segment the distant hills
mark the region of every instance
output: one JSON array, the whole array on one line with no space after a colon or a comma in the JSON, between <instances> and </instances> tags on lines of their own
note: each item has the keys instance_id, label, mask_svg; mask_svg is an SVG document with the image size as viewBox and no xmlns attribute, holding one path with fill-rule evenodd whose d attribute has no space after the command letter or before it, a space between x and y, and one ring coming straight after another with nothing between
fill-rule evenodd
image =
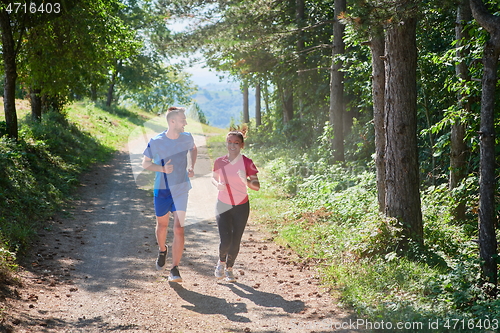
<instances>
[{"instance_id":1,"label":"distant hills","mask_svg":"<svg viewBox=\"0 0 500 333\"><path fill-rule=\"evenodd\" d=\"M205 115L210 125L221 128L228 128L232 118L234 124L239 124L242 122L243 102L243 95L238 84L216 83L211 83L203 86L199 86L197 92L193 96L194 101L198 104ZM255 100L252 90L249 96L249 110L251 119L255 114Z\"/></svg>"}]
</instances>

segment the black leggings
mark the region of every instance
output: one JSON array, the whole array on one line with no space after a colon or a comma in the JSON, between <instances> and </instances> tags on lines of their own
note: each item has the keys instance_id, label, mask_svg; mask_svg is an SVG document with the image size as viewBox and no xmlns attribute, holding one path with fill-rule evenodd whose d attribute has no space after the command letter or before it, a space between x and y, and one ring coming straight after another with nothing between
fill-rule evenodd
<instances>
[{"instance_id":1,"label":"black leggings","mask_svg":"<svg viewBox=\"0 0 500 333\"><path fill-rule=\"evenodd\" d=\"M250 210L250 206L248 201L244 204L233 206L218 201L216 208L216 218L220 237L219 254L219 258L221 262L226 262L226 267L233 267L236 258L239 252L241 239L248 220Z\"/></svg>"}]
</instances>

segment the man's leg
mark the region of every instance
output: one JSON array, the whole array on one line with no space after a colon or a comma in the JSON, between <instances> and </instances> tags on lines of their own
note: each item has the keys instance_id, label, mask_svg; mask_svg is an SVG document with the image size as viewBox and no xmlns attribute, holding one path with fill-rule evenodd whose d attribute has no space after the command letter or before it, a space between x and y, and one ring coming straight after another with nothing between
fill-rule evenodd
<instances>
[{"instance_id":1,"label":"man's leg","mask_svg":"<svg viewBox=\"0 0 500 333\"><path fill-rule=\"evenodd\" d=\"M172 247L172 268L179 265L183 253L184 247L184 226L186 215L186 211L174 211L174 228L173 226L174 237Z\"/></svg>"},{"instance_id":2,"label":"man's leg","mask_svg":"<svg viewBox=\"0 0 500 333\"><path fill-rule=\"evenodd\" d=\"M165 214L167 215L161 216L162 217L157 216L156 221L156 237L159 248L159 251L162 252L166 251L167 247L166 246L166 240L168 228L169 220L169 213Z\"/></svg>"}]
</instances>

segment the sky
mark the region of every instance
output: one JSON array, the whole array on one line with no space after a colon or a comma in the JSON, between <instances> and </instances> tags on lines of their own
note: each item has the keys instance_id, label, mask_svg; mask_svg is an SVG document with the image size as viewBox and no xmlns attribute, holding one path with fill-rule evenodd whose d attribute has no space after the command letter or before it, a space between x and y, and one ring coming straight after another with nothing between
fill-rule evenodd
<instances>
[{"instance_id":1,"label":"sky","mask_svg":"<svg viewBox=\"0 0 500 333\"><path fill-rule=\"evenodd\" d=\"M209 68L203 68L206 64L201 60L191 67L186 67L185 71L192 74L191 80L197 85L201 87L210 84L221 84L234 83L226 78L221 81L214 70L210 70ZM173 23L168 25L169 29L174 32L179 32L186 28L188 22L185 20L177 20ZM202 58L199 55L198 58Z\"/></svg>"},{"instance_id":2,"label":"sky","mask_svg":"<svg viewBox=\"0 0 500 333\"><path fill-rule=\"evenodd\" d=\"M201 65L195 65L192 67L188 67L184 70L192 75L191 79L197 86L204 86L208 84L228 83L227 78L221 81L217 75L215 71L205 68Z\"/></svg>"}]
</instances>

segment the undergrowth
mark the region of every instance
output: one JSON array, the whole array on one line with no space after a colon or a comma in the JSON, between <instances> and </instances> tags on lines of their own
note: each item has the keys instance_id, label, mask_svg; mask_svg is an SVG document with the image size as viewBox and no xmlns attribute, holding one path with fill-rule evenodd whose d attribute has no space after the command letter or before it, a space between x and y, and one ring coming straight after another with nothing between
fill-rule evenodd
<instances>
[{"instance_id":1,"label":"undergrowth","mask_svg":"<svg viewBox=\"0 0 500 333\"><path fill-rule=\"evenodd\" d=\"M347 165L342 166L329 164L328 158L319 158L322 154L290 146L275 144L269 150L260 144L249 152L262 170L261 192L251 193L254 218L267 225L278 242L290 246L305 260L313 258L322 265L318 267L323 283L339 293L342 303L354 309L359 317L379 324L383 321L392 323L422 323L417 332L471 332L486 332L495 331L500 325L500 301L489 296L485 287L479 285L480 267L478 258L477 221L471 210L468 221L454 221L450 213L456 203L455 194L450 192L445 184L429 188L421 193L425 243L424 248L410 247L409 255L403 255L399 246L402 235L400 223L395 219L385 217L378 212L375 173L370 162L364 167ZM461 188L469 207L476 207L477 198L473 196L478 179L472 177L465 180ZM273 210L270 206L281 208Z\"/></svg>"}]
</instances>

